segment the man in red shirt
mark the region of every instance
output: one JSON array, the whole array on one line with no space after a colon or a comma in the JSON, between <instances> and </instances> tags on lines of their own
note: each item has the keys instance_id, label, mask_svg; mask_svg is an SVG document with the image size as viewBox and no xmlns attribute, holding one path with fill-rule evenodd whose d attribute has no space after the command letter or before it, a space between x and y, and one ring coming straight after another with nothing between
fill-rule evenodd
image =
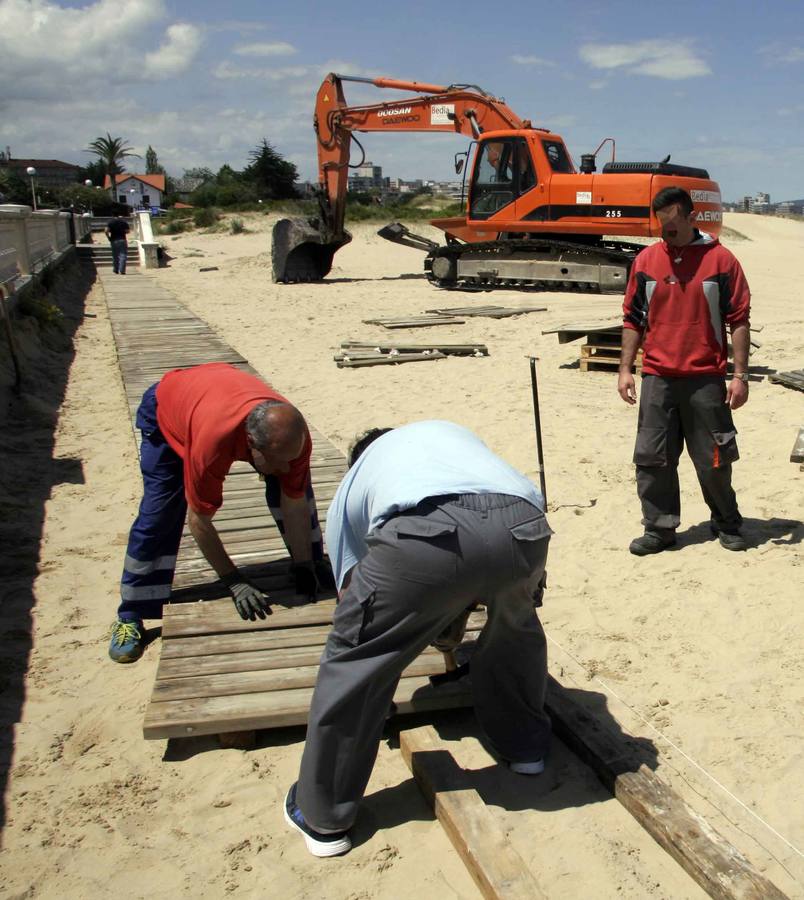
<instances>
[{"instance_id":1,"label":"man in red shirt","mask_svg":"<svg viewBox=\"0 0 804 900\"><path fill-rule=\"evenodd\" d=\"M161 618L163 605L169 598L185 516L190 530L204 555L229 590L240 617L253 620L270 613L268 598L241 574L228 555L212 520L223 501L223 482L235 460L249 463L267 479L266 495L292 557L297 592L313 597L321 582L332 584L331 573L323 559L323 547L310 480L311 438L302 414L285 399L262 381L227 364L215 363L171 371L145 392L135 420L142 433L141 458L144 491L138 515L130 532L121 585L121 602L108 653L116 662L133 662L143 654L143 618Z\"/></svg>"},{"instance_id":2,"label":"man in red shirt","mask_svg":"<svg viewBox=\"0 0 804 900\"><path fill-rule=\"evenodd\" d=\"M679 188L666 188L655 196L652 207L662 227L662 240L641 251L634 262L626 290L618 391L625 403L636 404L636 388L631 370L640 344L644 341L638 430L634 455L638 493L641 501L645 533L630 543L630 552L640 556L659 552L675 544L680 517L680 501L677 465L684 442L695 466L702 492L711 513L710 528L725 549L746 550L746 543L740 532L742 521L731 484L731 463L739 458L732 413L748 400L748 373L750 292L743 272L735 257L712 236L698 232L690 194ZM732 336L734 373L726 385L727 324Z\"/></svg>"}]
</instances>

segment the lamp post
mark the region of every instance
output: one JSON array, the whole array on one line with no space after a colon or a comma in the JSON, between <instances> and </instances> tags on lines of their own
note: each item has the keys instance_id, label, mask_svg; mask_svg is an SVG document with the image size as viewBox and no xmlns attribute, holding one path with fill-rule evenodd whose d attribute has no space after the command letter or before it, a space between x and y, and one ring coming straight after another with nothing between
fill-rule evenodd
<instances>
[{"instance_id":1,"label":"lamp post","mask_svg":"<svg viewBox=\"0 0 804 900\"><path fill-rule=\"evenodd\" d=\"M29 176L31 181L31 185L33 205L33 210L37 212L37 204L35 188L34 179L35 174L36 176L36 170L34 166L30 166L25 170Z\"/></svg>"},{"instance_id":2,"label":"lamp post","mask_svg":"<svg viewBox=\"0 0 804 900\"><path fill-rule=\"evenodd\" d=\"M91 179L86 179L84 182L84 186L90 189L94 186ZM90 208L89 210L90 216L93 216L93 211L91 201L90 204Z\"/></svg>"}]
</instances>

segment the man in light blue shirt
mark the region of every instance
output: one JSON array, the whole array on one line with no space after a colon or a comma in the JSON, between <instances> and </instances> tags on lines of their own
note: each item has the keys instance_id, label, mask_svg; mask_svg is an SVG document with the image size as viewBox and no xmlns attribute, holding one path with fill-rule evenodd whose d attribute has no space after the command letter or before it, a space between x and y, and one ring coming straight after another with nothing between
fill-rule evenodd
<instances>
[{"instance_id":1,"label":"man in light blue shirt","mask_svg":"<svg viewBox=\"0 0 804 900\"><path fill-rule=\"evenodd\" d=\"M490 451L474 433L447 421L424 421L393 429L376 429L359 440L350 453L350 468L339 487L328 512L326 538L340 597L321 663L308 721L307 738L298 781L286 796L285 819L304 836L309 851L318 857L342 854L352 848L349 833L374 764L384 723L401 674L420 652L471 606L483 601L489 616L472 657L472 689L476 714L492 747L517 773L541 773L550 738L550 722L543 710L547 672L546 639L533 605L540 599L550 533L545 517L543 498L531 482Z\"/></svg>"}]
</instances>

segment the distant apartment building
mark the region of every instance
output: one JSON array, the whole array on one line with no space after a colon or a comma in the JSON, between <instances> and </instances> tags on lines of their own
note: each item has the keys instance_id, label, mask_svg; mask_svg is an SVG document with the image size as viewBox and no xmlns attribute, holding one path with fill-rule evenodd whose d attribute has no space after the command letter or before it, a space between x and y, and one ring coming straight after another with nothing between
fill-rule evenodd
<instances>
[{"instance_id":1,"label":"distant apartment building","mask_svg":"<svg viewBox=\"0 0 804 900\"><path fill-rule=\"evenodd\" d=\"M769 193L758 192L753 196L745 196L743 199L743 211L758 214L764 214L772 211Z\"/></svg>"},{"instance_id":2,"label":"distant apartment building","mask_svg":"<svg viewBox=\"0 0 804 900\"><path fill-rule=\"evenodd\" d=\"M31 167L36 170L35 179L39 189L58 190L78 182L80 175L80 166L54 159L12 158L10 147L6 147L4 151L0 151L0 167L24 180L28 179L27 169Z\"/></svg>"},{"instance_id":3,"label":"distant apartment building","mask_svg":"<svg viewBox=\"0 0 804 900\"><path fill-rule=\"evenodd\" d=\"M777 214L784 215L801 215L804 209L804 206L800 200L796 201L791 200L779 203L776 208Z\"/></svg>"},{"instance_id":4,"label":"distant apartment building","mask_svg":"<svg viewBox=\"0 0 804 900\"><path fill-rule=\"evenodd\" d=\"M354 192L366 192L374 190L381 190L387 186L387 179L383 179L381 166L376 166L370 161L366 161L355 169L348 175L348 190Z\"/></svg>"}]
</instances>

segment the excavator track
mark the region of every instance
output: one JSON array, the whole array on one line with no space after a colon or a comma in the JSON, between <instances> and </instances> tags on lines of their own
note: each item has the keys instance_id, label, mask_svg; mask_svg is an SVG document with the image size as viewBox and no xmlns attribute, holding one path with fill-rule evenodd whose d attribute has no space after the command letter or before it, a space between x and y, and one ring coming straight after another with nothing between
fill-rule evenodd
<instances>
[{"instance_id":1,"label":"excavator track","mask_svg":"<svg viewBox=\"0 0 804 900\"><path fill-rule=\"evenodd\" d=\"M425 259L424 268L429 281L441 289L487 291L500 288L534 290L581 290L596 293L624 293L631 263L638 252L645 247L641 244L615 241L587 244L549 239L522 239L518 238L480 243L451 243L430 251Z\"/></svg>"}]
</instances>

